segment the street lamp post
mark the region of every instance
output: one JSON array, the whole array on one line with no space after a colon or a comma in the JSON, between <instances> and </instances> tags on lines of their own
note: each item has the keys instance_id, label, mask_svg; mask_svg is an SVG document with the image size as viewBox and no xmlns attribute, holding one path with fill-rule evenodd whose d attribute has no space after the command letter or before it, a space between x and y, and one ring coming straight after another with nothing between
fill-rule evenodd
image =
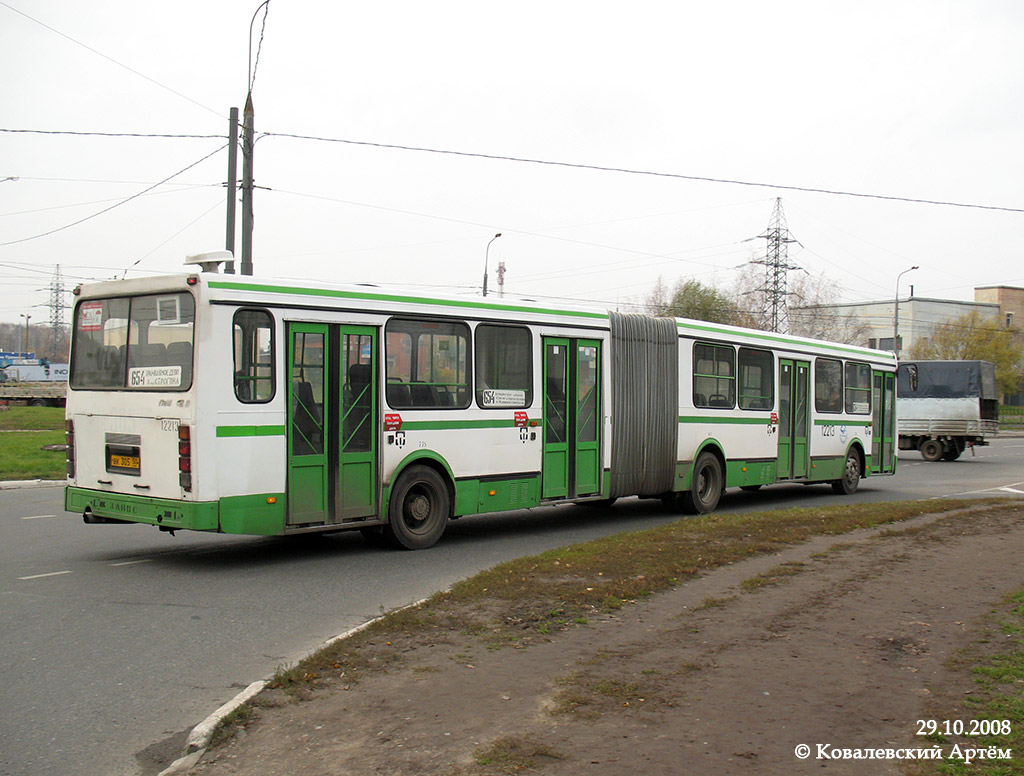
<instances>
[{"instance_id":1,"label":"street lamp post","mask_svg":"<svg viewBox=\"0 0 1024 776\"><path fill-rule=\"evenodd\" d=\"M24 342L26 350L22 350L22 339L20 333L20 327L19 330L19 357L23 356L30 344L29 341L29 322L32 316L29 314L20 314L20 317L25 318L25 340Z\"/></svg>"},{"instance_id":2,"label":"street lamp post","mask_svg":"<svg viewBox=\"0 0 1024 776\"><path fill-rule=\"evenodd\" d=\"M898 359L900 353L898 329L899 323L899 282L903 275L911 271L919 269L920 268L916 265L898 274L896 284L896 288L894 310L894 328L893 349Z\"/></svg>"},{"instance_id":3,"label":"street lamp post","mask_svg":"<svg viewBox=\"0 0 1024 776\"><path fill-rule=\"evenodd\" d=\"M483 291L482 296L487 297L488 275L489 248L494 241L502 236L501 233L497 233L487 244L485 252L485 267L483 277Z\"/></svg>"}]
</instances>

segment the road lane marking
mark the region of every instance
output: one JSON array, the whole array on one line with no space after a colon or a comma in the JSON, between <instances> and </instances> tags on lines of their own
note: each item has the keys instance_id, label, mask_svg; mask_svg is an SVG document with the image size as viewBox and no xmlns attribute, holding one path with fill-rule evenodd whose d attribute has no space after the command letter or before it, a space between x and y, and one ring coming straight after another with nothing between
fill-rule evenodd
<instances>
[{"instance_id":1,"label":"road lane marking","mask_svg":"<svg viewBox=\"0 0 1024 776\"><path fill-rule=\"evenodd\" d=\"M65 571L60 571L27 576L21 577L17 579L23 581L69 574L74 572L67 570Z\"/></svg>"},{"instance_id":2,"label":"road lane marking","mask_svg":"<svg viewBox=\"0 0 1024 776\"><path fill-rule=\"evenodd\" d=\"M41 515L22 517L23 520L32 520L50 518L54 518L58 515L52 514L44 514L46 515Z\"/></svg>"},{"instance_id":3,"label":"road lane marking","mask_svg":"<svg viewBox=\"0 0 1024 776\"><path fill-rule=\"evenodd\" d=\"M119 562L110 564L111 567L117 567L126 566L145 563L152 562L152 559L142 559L138 560Z\"/></svg>"},{"instance_id":4,"label":"road lane marking","mask_svg":"<svg viewBox=\"0 0 1024 776\"><path fill-rule=\"evenodd\" d=\"M1003 487L998 489L1007 492L1020 494L1024 495L1024 490L1022 490L1010 487Z\"/></svg>"}]
</instances>

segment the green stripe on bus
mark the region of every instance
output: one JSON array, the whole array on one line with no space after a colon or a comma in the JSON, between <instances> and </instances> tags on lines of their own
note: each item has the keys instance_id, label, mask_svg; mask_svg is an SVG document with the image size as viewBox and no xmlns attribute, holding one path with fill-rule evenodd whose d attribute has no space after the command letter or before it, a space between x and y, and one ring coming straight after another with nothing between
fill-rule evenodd
<instances>
[{"instance_id":1,"label":"green stripe on bus","mask_svg":"<svg viewBox=\"0 0 1024 776\"><path fill-rule=\"evenodd\" d=\"M841 425L867 427L874 425L872 420L850 420L843 418L838 418L834 419L816 419L813 424L817 426L836 425Z\"/></svg>"},{"instance_id":2,"label":"green stripe on bus","mask_svg":"<svg viewBox=\"0 0 1024 776\"><path fill-rule=\"evenodd\" d=\"M765 417L745 417L723 416L679 416L678 423L683 423L738 424L763 425L771 422L769 418Z\"/></svg>"},{"instance_id":3,"label":"green stripe on bus","mask_svg":"<svg viewBox=\"0 0 1024 776\"><path fill-rule=\"evenodd\" d=\"M516 425L514 419L488 419L484 420L446 420L402 421L401 430L438 430L461 429L512 428ZM541 422L537 420L530 420L531 427L539 427Z\"/></svg>"},{"instance_id":4,"label":"green stripe on bus","mask_svg":"<svg viewBox=\"0 0 1024 776\"><path fill-rule=\"evenodd\" d=\"M218 426L216 430L217 437L249 437L272 436L285 436L286 430L285 425L235 425L233 426Z\"/></svg>"},{"instance_id":5,"label":"green stripe on bus","mask_svg":"<svg viewBox=\"0 0 1024 776\"><path fill-rule=\"evenodd\" d=\"M514 312L588 318L605 320L609 317L607 313L586 312L489 303L485 302L450 300L389 294L353 292L331 289L320 289L267 285L253 283L218 281L211 281L208 287L220 289L324 297L393 303L402 303L508 312Z\"/></svg>"},{"instance_id":6,"label":"green stripe on bus","mask_svg":"<svg viewBox=\"0 0 1024 776\"><path fill-rule=\"evenodd\" d=\"M677 328L698 332L710 333L727 336L731 339L748 338L790 346L796 346L802 349L814 348L831 352L843 352L857 354L865 358L872 358L878 360L887 360L896 363L896 356L890 353L875 351L855 346L847 346L835 343L800 340L766 332L736 330L724 328L712 325L683 321L677 321Z\"/></svg>"}]
</instances>

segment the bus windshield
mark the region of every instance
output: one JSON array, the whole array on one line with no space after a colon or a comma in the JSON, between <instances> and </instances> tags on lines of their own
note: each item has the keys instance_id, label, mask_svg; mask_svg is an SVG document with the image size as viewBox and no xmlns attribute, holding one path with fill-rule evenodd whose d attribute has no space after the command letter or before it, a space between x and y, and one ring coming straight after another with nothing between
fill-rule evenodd
<instances>
[{"instance_id":1,"label":"bus windshield","mask_svg":"<svg viewBox=\"0 0 1024 776\"><path fill-rule=\"evenodd\" d=\"M69 381L72 389L97 389L183 391L191 387L192 373L195 307L194 298L187 291L162 294L83 300L77 306L74 322L71 369Z\"/></svg>"}]
</instances>

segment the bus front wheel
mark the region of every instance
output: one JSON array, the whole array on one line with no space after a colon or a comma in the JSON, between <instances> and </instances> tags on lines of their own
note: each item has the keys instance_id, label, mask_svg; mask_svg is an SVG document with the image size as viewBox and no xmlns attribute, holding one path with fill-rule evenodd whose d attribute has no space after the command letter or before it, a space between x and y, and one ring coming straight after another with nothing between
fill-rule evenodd
<instances>
[{"instance_id":1,"label":"bus front wheel","mask_svg":"<svg viewBox=\"0 0 1024 776\"><path fill-rule=\"evenodd\" d=\"M384 535L392 545L407 549L426 549L435 544L444 532L451 510L451 501L448 489L443 479L434 469L423 466L414 466L405 470L399 477L392 491L389 503L389 522L384 528Z\"/></svg>"},{"instance_id":2,"label":"bus front wheel","mask_svg":"<svg viewBox=\"0 0 1024 776\"><path fill-rule=\"evenodd\" d=\"M694 468L692 490L680 493L679 500L684 510L692 513L705 514L713 511L718 505L723 488L724 481L722 467L718 458L712 452L704 451L698 457Z\"/></svg>"},{"instance_id":3,"label":"bus front wheel","mask_svg":"<svg viewBox=\"0 0 1024 776\"><path fill-rule=\"evenodd\" d=\"M860 457L856 451L851 449L848 453L845 463L842 478L831 483L832 488L835 493L845 495L851 495L857 490L861 476L861 462Z\"/></svg>"}]
</instances>

